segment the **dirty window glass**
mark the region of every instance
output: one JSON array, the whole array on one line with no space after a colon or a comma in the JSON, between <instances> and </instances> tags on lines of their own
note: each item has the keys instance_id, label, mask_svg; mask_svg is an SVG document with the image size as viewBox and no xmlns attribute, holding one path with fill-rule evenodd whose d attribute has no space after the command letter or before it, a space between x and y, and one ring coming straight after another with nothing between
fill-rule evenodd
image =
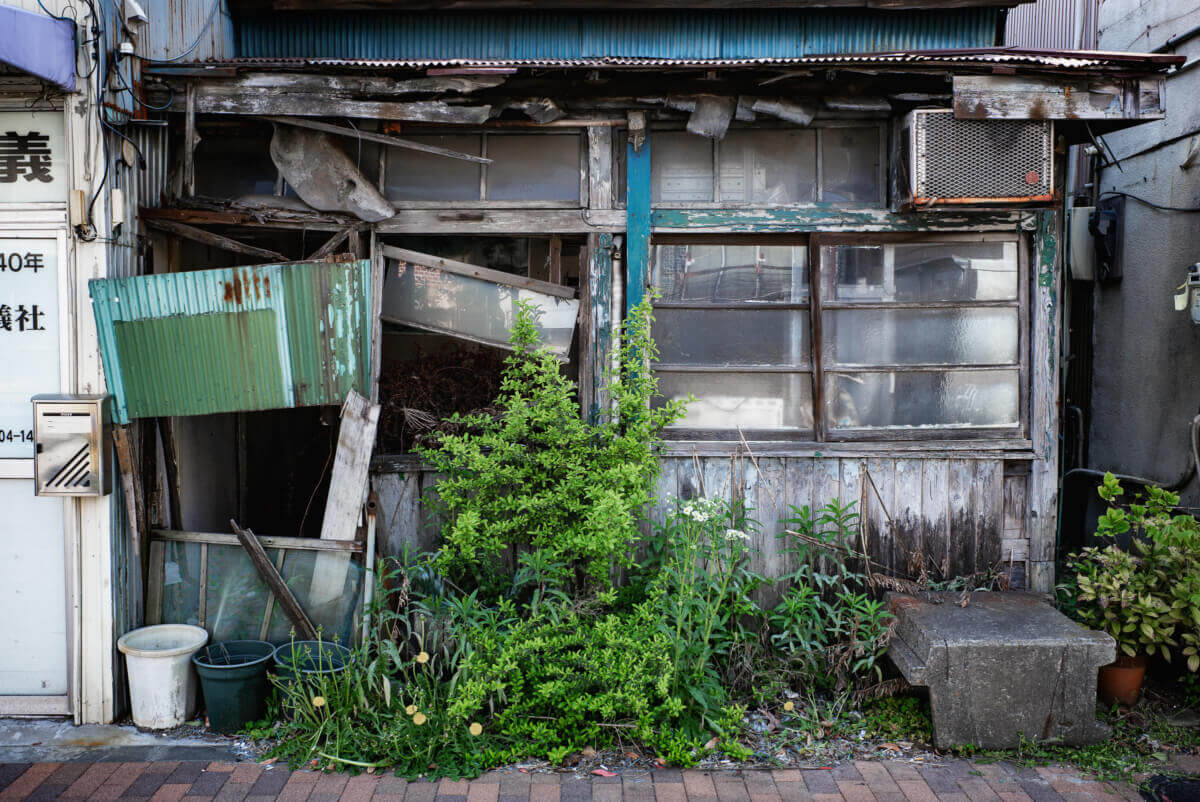
<instances>
[{"instance_id":1,"label":"dirty window glass","mask_svg":"<svg viewBox=\"0 0 1200 802\"><path fill-rule=\"evenodd\" d=\"M719 196L721 201L752 203L766 205L808 204L816 201L817 172L816 165L816 132L812 130L782 131L742 131L729 131L719 145Z\"/></svg>"},{"instance_id":2,"label":"dirty window glass","mask_svg":"<svg viewBox=\"0 0 1200 802\"><path fill-rule=\"evenodd\" d=\"M880 128L873 127L828 127L821 130L822 201L826 203L876 203L882 200L880 180Z\"/></svg>"},{"instance_id":3,"label":"dirty window glass","mask_svg":"<svg viewBox=\"0 0 1200 802\"><path fill-rule=\"evenodd\" d=\"M493 160L487 167L487 200L530 201L564 201L578 205L580 198L581 176L581 137L575 134L565 135L510 135L488 134L487 139L487 157Z\"/></svg>"},{"instance_id":4,"label":"dirty window glass","mask_svg":"<svg viewBox=\"0 0 1200 802\"><path fill-rule=\"evenodd\" d=\"M685 132L656 132L652 134L651 155L651 202L657 204L668 204L680 202L713 201L713 163L712 140Z\"/></svg>"},{"instance_id":5,"label":"dirty window glass","mask_svg":"<svg viewBox=\"0 0 1200 802\"><path fill-rule=\"evenodd\" d=\"M480 196L480 164L430 153L389 146L387 153L385 195L392 201L455 201L478 200ZM480 156L481 140L479 135L404 136L413 141L476 156Z\"/></svg>"},{"instance_id":6,"label":"dirty window glass","mask_svg":"<svg viewBox=\"0 0 1200 802\"><path fill-rule=\"evenodd\" d=\"M667 400L686 400L690 394L695 399L688 405L686 417L673 426L678 429L695 429L759 431L768 430L799 432L812 429L812 382L810 373L742 373L702 374L658 371L659 395L655 403L660 405Z\"/></svg>"},{"instance_id":7,"label":"dirty window glass","mask_svg":"<svg viewBox=\"0 0 1200 802\"><path fill-rule=\"evenodd\" d=\"M826 374L826 412L830 430L949 428L969 428L1015 426L1018 420L1018 371L960 371L929 372L871 372Z\"/></svg>"},{"instance_id":8,"label":"dirty window glass","mask_svg":"<svg viewBox=\"0 0 1200 802\"><path fill-rule=\"evenodd\" d=\"M720 303L738 302L767 303L801 302L808 297L807 247L803 246L741 245L689 245L659 245L655 248L652 281L661 294L661 302Z\"/></svg>"},{"instance_id":9,"label":"dirty window glass","mask_svg":"<svg viewBox=\"0 0 1200 802\"><path fill-rule=\"evenodd\" d=\"M930 302L945 301L1015 301L1017 297L1017 244L1013 242L947 243L848 245L827 249L825 259L833 265L834 281L827 283L826 299L842 302L864 301Z\"/></svg>"}]
</instances>

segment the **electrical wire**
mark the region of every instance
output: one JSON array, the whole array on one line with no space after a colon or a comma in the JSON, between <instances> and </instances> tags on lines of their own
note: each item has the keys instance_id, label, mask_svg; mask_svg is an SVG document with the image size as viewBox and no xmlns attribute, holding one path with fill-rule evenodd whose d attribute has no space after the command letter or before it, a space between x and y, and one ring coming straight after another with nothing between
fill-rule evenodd
<instances>
[{"instance_id":1,"label":"electrical wire","mask_svg":"<svg viewBox=\"0 0 1200 802\"><path fill-rule=\"evenodd\" d=\"M1125 197L1138 202L1149 207L1162 211L1182 213L1200 213L1200 207L1181 207L1159 204L1138 196L1126 192L1113 190L1100 193L1100 198L1115 196Z\"/></svg>"},{"instance_id":2,"label":"electrical wire","mask_svg":"<svg viewBox=\"0 0 1200 802\"><path fill-rule=\"evenodd\" d=\"M164 59L155 59L143 56L137 56L145 62L155 64L166 64L179 61L189 55L198 47L210 28L222 3L222 0L213 0L212 6L206 21L197 37L187 49L178 55Z\"/></svg>"}]
</instances>

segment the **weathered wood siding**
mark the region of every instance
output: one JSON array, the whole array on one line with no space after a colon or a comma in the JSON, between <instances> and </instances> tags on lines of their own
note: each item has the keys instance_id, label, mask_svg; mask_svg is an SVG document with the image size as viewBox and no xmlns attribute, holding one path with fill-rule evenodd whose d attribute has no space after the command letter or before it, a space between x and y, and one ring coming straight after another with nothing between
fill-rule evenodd
<instances>
[{"instance_id":1,"label":"weathered wood siding","mask_svg":"<svg viewBox=\"0 0 1200 802\"><path fill-rule=\"evenodd\" d=\"M792 506L822 507L834 499L854 503L862 516L864 537L873 562L889 574L917 579L922 566L932 581L996 569L1008 574L1015 587L1024 587L1029 549L1025 520L1028 463L992 457L927 458L907 455L900 457L755 457L740 456L665 457L657 488L658 506L649 512L650 521L660 522L671 500L708 496L744 501L758 524L752 569L767 576L784 576L793 569L779 539ZM427 550L436 548L440 522L432 518L421 498L436 485L436 475L407 460L379 458L371 479L382 509L379 543L384 554L398 554L406 547Z\"/></svg>"}]
</instances>

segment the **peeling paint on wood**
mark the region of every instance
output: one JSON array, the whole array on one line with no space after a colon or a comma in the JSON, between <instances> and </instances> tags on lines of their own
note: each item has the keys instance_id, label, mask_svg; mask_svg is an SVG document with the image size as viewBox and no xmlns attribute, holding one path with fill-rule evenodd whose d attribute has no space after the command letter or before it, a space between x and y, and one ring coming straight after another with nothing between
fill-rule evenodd
<instances>
[{"instance_id":1,"label":"peeling paint on wood","mask_svg":"<svg viewBox=\"0 0 1200 802\"><path fill-rule=\"evenodd\" d=\"M650 214L654 233L731 233L750 232L754 233L855 232L960 231L964 229L975 231L1015 231L1027 219L1032 220L1032 213L1021 211L978 212L936 211L896 214L884 208L812 207L678 209L657 208Z\"/></svg>"},{"instance_id":2,"label":"peeling paint on wood","mask_svg":"<svg viewBox=\"0 0 1200 802\"><path fill-rule=\"evenodd\" d=\"M651 193L651 137L646 137L640 147L635 147L632 137L626 147L627 201L626 244L626 310L632 309L642 301L648 285L651 241L652 214L650 205Z\"/></svg>"},{"instance_id":3,"label":"peeling paint on wood","mask_svg":"<svg viewBox=\"0 0 1200 802\"><path fill-rule=\"evenodd\" d=\"M1081 120L1128 120L1133 123L1165 118L1165 78L1160 76L1143 78L1101 79L1040 78L1024 76L983 75L958 75L953 78L953 105L956 119Z\"/></svg>"}]
</instances>

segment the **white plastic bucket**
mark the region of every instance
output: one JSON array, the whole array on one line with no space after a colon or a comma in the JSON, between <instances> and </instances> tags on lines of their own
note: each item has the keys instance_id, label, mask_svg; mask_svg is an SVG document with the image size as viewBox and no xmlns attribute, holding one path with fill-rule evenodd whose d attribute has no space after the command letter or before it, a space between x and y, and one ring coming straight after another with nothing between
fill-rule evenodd
<instances>
[{"instance_id":1,"label":"white plastic bucket","mask_svg":"<svg viewBox=\"0 0 1200 802\"><path fill-rule=\"evenodd\" d=\"M182 624L167 624L141 628L125 634L117 642L118 649L126 655L133 721L140 727L148 729L166 729L183 724L195 711L197 678L190 659L208 641L208 633L204 628Z\"/></svg>"}]
</instances>

